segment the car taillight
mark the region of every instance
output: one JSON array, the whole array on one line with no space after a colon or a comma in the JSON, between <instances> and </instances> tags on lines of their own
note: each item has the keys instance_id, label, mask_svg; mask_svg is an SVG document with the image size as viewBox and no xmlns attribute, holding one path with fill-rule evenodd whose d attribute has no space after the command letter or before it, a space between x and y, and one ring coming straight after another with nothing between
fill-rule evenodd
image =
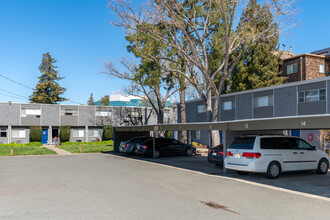
<instances>
[{"instance_id":1,"label":"car taillight","mask_svg":"<svg viewBox=\"0 0 330 220\"><path fill-rule=\"evenodd\" d=\"M212 153L211 152L211 150L208 150L208 154Z\"/></svg>"},{"instance_id":2,"label":"car taillight","mask_svg":"<svg viewBox=\"0 0 330 220\"><path fill-rule=\"evenodd\" d=\"M125 147L128 147L129 145L130 144L126 143Z\"/></svg>"},{"instance_id":3,"label":"car taillight","mask_svg":"<svg viewBox=\"0 0 330 220\"><path fill-rule=\"evenodd\" d=\"M229 151L227 151L226 154L228 156L233 156L233 153Z\"/></svg>"},{"instance_id":4,"label":"car taillight","mask_svg":"<svg viewBox=\"0 0 330 220\"><path fill-rule=\"evenodd\" d=\"M219 151L218 150L217 154L223 156L223 152Z\"/></svg>"},{"instance_id":5,"label":"car taillight","mask_svg":"<svg viewBox=\"0 0 330 220\"><path fill-rule=\"evenodd\" d=\"M242 155L242 157L247 157L248 159L259 158L261 157L261 153L249 152L244 152Z\"/></svg>"},{"instance_id":6,"label":"car taillight","mask_svg":"<svg viewBox=\"0 0 330 220\"><path fill-rule=\"evenodd\" d=\"M141 147L145 149L149 148L148 147L148 145L142 145Z\"/></svg>"}]
</instances>

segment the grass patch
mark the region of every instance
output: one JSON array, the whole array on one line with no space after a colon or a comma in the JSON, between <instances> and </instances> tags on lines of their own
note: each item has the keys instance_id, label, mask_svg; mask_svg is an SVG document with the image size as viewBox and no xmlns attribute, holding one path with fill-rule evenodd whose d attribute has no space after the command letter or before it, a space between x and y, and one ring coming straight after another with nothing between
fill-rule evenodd
<instances>
[{"instance_id":1,"label":"grass patch","mask_svg":"<svg viewBox=\"0 0 330 220\"><path fill-rule=\"evenodd\" d=\"M98 153L108 151L112 152L113 150L113 145L111 144L105 144L101 145L99 144L88 144L82 145L82 144L80 145L64 145L56 146L59 148L67 151L73 153L79 153L79 147L81 147L81 153Z\"/></svg>"},{"instance_id":2,"label":"grass patch","mask_svg":"<svg viewBox=\"0 0 330 220\"><path fill-rule=\"evenodd\" d=\"M0 156L11 156L11 149L13 149L13 156L20 155L41 155L52 154L56 154L56 152L40 146L0 146Z\"/></svg>"}]
</instances>

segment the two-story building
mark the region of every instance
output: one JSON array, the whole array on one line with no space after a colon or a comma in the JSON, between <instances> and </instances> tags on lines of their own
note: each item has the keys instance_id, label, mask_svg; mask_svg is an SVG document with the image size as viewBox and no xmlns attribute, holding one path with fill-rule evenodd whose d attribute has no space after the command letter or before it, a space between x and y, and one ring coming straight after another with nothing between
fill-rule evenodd
<instances>
[{"instance_id":1,"label":"two-story building","mask_svg":"<svg viewBox=\"0 0 330 220\"><path fill-rule=\"evenodd\" d=\"M156 124L157 120L155 112L149 107L120 107L98 106L70 105L48 104L26 104L7 102L9 103L0 103L0 143L9 143L13 142L20 143L28 143L30 140L30 126L41 126L44 143L56 143L61 134L60 125L71 125L71 134L70 141L75 142L96 141L97 139L102 140L103 128L106 125L120 126L121 125L135 125ZM164 118L164 123L176 123L176 108L166 108Z\"/></svg>"}]
</instances>

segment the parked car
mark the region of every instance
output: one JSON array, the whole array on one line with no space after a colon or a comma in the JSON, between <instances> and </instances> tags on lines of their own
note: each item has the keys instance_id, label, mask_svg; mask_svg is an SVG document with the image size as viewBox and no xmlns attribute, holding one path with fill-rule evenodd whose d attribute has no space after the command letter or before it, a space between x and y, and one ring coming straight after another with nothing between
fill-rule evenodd
<instances>
[{"instance_id":1,"label":"parked car","mask_svg":"<svg viewBox=\"0 0 330 220\"><path fill-rule=\"evenodd\" d=\"M120 152L124 152L128 154L135 154L136 152L136 145L143 142L144 141L150 139L150 137L146 137L142 136L144 137L135 137L128 140L129 141L121 142L120 145L119 150Z\"/></svg>"},{"instance_id":2,"label":"parked car","mask_svg":"<svg viewBox=\"0 0 330 220\"><path fill-rule=\"evenodd\" d=\"M240 174L246 174L249 172L265 173L267 177L273 179L278 177L281 172L305 170L314 170L320 174L326 174L329 168L329 158L327 154L313 146L301 138L295 137L276 135L259 135L255 136L244 136L235 138L231 143L228 148L225 160L225 167L228 169L235 170Z\"/></svg>"},{"instance_id":3,"label":"parked car","mask_svg":"<svg viewBox=\"0 0 330 220\"><path fill-rule=\"evenodd\" d=\"M210 149L208 152L208 156L207 158L209 163L210 163L214 164L218 166L222 166L223 164L223 145L221 144L216 146L215 147Z\"/></svg>"},{"instance_id":4,"label":"parked car","mask_svg":"<svg viewBox=\"0 0 330 220\"><path fill-rule=\"evenodd\" d=\"M188 144L181 143L180 141L170 138L155 138L155 157L157 158L161 156L180 155L185 155L190 156L194 154L195 154L196 150L192 145ZM147 156L152 157L153 155L153 139L151 138L137 145L137 149L136 153L139 155Z\"/></svg>"}]
</instances>

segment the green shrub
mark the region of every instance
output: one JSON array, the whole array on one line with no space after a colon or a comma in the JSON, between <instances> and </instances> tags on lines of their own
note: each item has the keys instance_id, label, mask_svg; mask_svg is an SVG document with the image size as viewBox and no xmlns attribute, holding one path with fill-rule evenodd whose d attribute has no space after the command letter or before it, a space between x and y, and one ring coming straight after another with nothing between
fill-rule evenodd
<instances>
[{"instance_id":1,"label":"green shrub","mask_svg":"<svg viewBox=\"0 0 330 220\"><path fill-rule=\"evenodd\" d=\"M40 126L30 126L30 141L33 142L40 142L42 137L42 127Z\"/></svg>"},{"instance_id":2,"label":"green shrub","mask_svg":"<svg viewBox=\"0 0 330 220\"><path fill-rule=\"evenodd\" d=\"M173 138L173 131L165 131L165 137L169 138Z\"/></svg>"},{"instance_id":3,"label":"green shrub","mask_svg":"<svg viewBox=\"0 0 330 220\"><path fill-rule=\"evenodd\" d=\"M113 145L113 141L111 140L107 140L109 141L95 142L62 142L61 145Z\"/></svg>"},{"instance_id":4,"label":"green shrub","mask_svg":"<svg viewBox=\"0 0 330 220\"><path fill-rule=\"evenodd\" d=\"M104 126L103 131L103 140L111 140L113 137L113 127L111 126Z\"/></svg>"},{"instance_id":5,"label":"green shrub","mask_svg":"<svg viewBox=\"0 0 330 220\"><path fill-rule=\"evenodd\" d=\"M64 126L60 126L60 141L63 142L68 142L70 140L71 126L69 125L62 125Z\"/></svg>"},{"instance_id":6,"label":"green shrub","mask_svg":"<svg viewBox=\"0 0 330 220\"><path fill-rule=\"evenodd\" d=\"M0 144L0 147L19 147L32 146L30 147L35 146L42 146L42 143L40 142L32 142L24 144L18 144L14 142L13 142L9 144Z\"/></svg>"}]
</instances>

